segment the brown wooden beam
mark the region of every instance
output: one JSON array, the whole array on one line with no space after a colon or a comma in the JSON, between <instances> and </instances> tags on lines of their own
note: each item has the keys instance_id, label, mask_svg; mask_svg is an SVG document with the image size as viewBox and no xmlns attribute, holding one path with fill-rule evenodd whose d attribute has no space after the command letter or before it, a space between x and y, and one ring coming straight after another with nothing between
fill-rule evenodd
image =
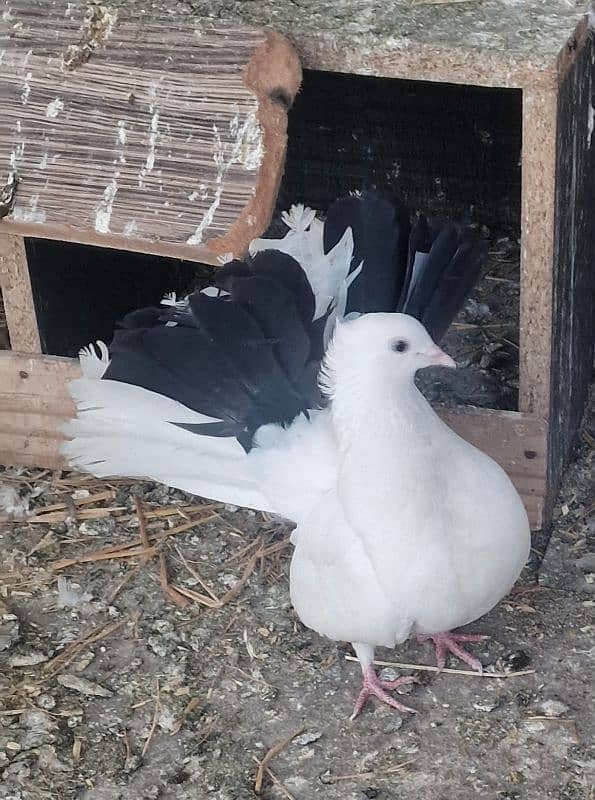
<instances>
[{"instance_id":1,"label":"brown wooden beam","mask_svg":"<svg viewBox=\"0 0 595 800\"><path fill-rule=\"evenodd\" d=\"M22 353L41 353L41 348L28 268L24 240L21 236L0 233L0 281L11 348Z\"/></svg>"},{"instance_id":2,"label":"brown wooden beam","mask_svg":"<svg viewBox=\"0 0 595 800\"><path fill-rule=\"evenodd\" d=\"M526 90L523 94L523 114L521 242L521 258L519 398L519 410L547 419L549 415L552 318L552 296L555 219L557 92L549 90Z\"/></svg>"}]
</instances>

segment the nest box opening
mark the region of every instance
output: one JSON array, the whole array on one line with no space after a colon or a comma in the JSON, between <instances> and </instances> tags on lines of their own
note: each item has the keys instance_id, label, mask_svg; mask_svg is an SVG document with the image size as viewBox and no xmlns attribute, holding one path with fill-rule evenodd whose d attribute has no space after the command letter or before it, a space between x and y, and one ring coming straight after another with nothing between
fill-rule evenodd
<instances>
[{"instance_id":1,"label":"nest box opening","mask_svg":"<svg viewBox=\"0 0 595 800\"><path fill-rule=\"evenodd\" d=\"M126 313L140 307L159 304L166 293L175 292L181 297L208 281L214 268L191 262L140 253L122 251L65 242L40 239L26 239L26 252L43 354L76 357L80 348L95 340L111 341L115 325Z\"/></svg>"},{"instance_id":2,"label":"nest box opening","mask_svg":"<svg viewBox=\"0 0 595 800\"><path fill-rule=\"evenodd\" d=\"M335 198L354 190L374 187L395 192L413 212L419 210L476 224L490 244L490 255L479 284L442 343L463 368L454 373L420 376L424 390L433 401L451 405L470 405L509 410L518 409L521 192L522 90L426 82L306 70L301 90L289 114L288 148L285 173L279 197L278 212L299 201L324 210Z\"/></svg>"},{"instance_id":3,"label":"nest box opening","mask_svg":"<svg viewBox=\"0 0 595 800\"><path fill-rule=\"evenodd\" d=\"M438 83L305 70L301 89L289 114L288 146L284 179L279 197L281 209L294 202L303 202L315 208L323 209L336 198L354 189L377 187L396 191L413 210L423 207L428 213L445 214L486 225L494 235L518 234L520 228L522 91L518 90Z\"/></svg>"}]
</instances>

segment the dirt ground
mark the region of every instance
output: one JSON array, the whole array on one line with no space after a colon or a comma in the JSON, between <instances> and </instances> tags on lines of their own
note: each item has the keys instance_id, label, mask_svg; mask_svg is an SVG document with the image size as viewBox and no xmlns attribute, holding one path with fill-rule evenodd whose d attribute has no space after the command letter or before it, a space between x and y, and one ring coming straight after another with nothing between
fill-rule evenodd
<instances>
[{"instance_id":1,"label":"dirt ground","mask_svg":"<svg viewBox=\"0 0 595 800\"><path fill-rule=\"evenodd\" d=\"M413 670L418 680L406 702L419 710L415 717L402 718L389 708L370 702L358 720L348 721L360 680L358 665L346 659L350 647L326 641L301 626L290 608L287 576L290 553L287 528L258 514L203 502L153 484L103 483L83 476L8 469L2 477L3 506L30 507L25 519L2 522L0 535L0 796L4 800L188 800L192 798L253 799L258 765L269 749L299 731L297 737L270 758L261 789L264 800L365 800L504 798L511 800L592 800L595 795L595 738L592 689L595 620L594 430L585 424L577 459L569 469L558 504L552 540L538 575L529 568L516 590L473 628L492 637L476 650L486 666L486 676ZM431 647L413 644L376 654L383 660L431 666Z\"/></svg>"}]
</instances>

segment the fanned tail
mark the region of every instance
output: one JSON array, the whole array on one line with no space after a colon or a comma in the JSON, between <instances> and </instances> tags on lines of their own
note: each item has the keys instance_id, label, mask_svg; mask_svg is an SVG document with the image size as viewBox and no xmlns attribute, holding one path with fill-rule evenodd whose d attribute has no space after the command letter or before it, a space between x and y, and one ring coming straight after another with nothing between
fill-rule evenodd
<instances>
[{"instance_id":1,"label":"fanned tail","mask_svg":"<svg viewBox=\"0 0 595 800\"><path fill-rule=\"evenodd\" d=\"M314 320L329 312L322 343L327 344L337 318L360 313L401 311L419 319L437 341L441 339L475 285L486 256L486 245L472 228L454 222L431 219L419 213L412 224L406 207L388 193L373 190L353 193L337 200L329 207L324 222L318 219L314 211L299 204L282 215L289 232L281 239L259 239L251 242L251 254L279 250L294 258L301 266L315 299Z\"/></svg>"},{"instance_id":2,"label":"fanned tail","mask_svg":"<svg viewBox=\"0 0 595 800\"><path fill-rule=\"evenodd\" d=\"M218 500L267 510L268 504L248 470L246 454L252 449L256 432L268 425L286 427L325 404L318 385L320 363L337 320L347 315L379 311L403 311L419 318L436 340L444 333L476 280L485 253L481 242L468 228L452 223L441 223L419 215L412 226L405 208L391 197L375 192L365 192L337 200L329 209L325 223L310 209L296 205L282 217L289 228L285 238L254 240L248 261L227 260L217 273L214 285L181 300L167 295L161 308L144 308L129 313L116 331L109 350L102 342L81 350L80 359L84 377L69 386L79 415L63 429L70 440L62 449L70 464L99 476L119 475L149 478Z\"/></svg>"}]
</instances>

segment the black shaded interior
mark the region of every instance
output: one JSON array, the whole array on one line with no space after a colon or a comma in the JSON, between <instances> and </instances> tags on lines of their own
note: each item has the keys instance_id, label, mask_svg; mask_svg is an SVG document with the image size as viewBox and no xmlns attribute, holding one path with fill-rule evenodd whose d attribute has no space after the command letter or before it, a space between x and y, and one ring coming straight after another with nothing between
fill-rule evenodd
<instances>
[{"instance_id":1,"label":"black shaded interior","mask_svg":"<svg viewBox=\"0 0 595 800\"><path fill-rule=\"evenodd\" d=\"M483 224L494 235L518 234L520 224L522 118L522 92L517 90L380 78L305 70L301 90L289 114L289 138L285 176L279 198L280 209L296 202L303 202L315 208L323 209L336 198L354 189L383 188L394 190L415 210L422 208L428 212L453 216Z\"/></svg>"},{"instance_id":2,"label":"black shaded interior","mask_svg":"<svg viewBox=\"0 0 595 800\"><path fill-rule=\"evenodd\" d=\"M81 347L97 339L111 342L115 325L126 313L136 308L158 304L165 293L173 291L182 295L207 282L213 268L195 263L149 255L40 239L26 239L26 247L33 294L43 352L47 354L75 357Z\"/></svg>"}]
</instances>

